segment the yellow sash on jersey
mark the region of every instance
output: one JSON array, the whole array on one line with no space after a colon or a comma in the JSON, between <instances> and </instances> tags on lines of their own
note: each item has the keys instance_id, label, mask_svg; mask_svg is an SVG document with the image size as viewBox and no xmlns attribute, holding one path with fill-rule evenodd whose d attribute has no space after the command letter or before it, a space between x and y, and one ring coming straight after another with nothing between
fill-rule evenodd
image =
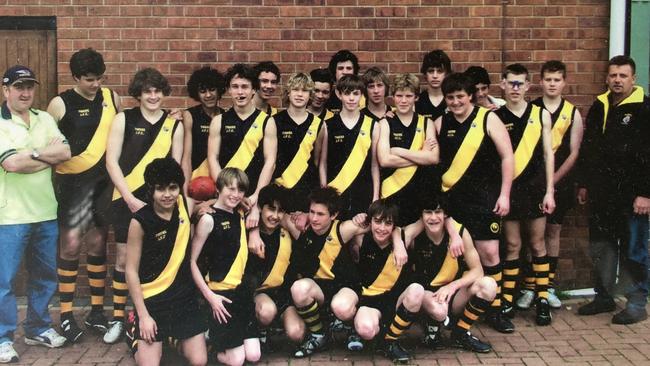
<instances>
[{"instance_id":1,"label":"yellow sash on jersey","mask_svg":"<svg viewBox=\"0 0 650 366\"><path fill-rule=\"evenodd\" d=\"M292 189L302 177L309 165L313 148L318 135L320 124L320 117L314 116L312 121L300 144L297 152L291 162L284 171L280 177L276 179L276 183L288 189Z\"/></svg>"},{"instance_id":2,"label":"yellow sash on jersey","mask_svg":"<svg viewBox=\"0 0 650 366\"><path fill-rule=\"evenodd\" d=\"M326 121L333 117L335 114L331 110L327 109L325 111L325 115L323 120Z\"/></svg>"},{"instance_id":3,"label":"yellow sash on jersey","mask_svg":"<svg viewBox=\"0 0 650 366\"><path fill-rule=\"evenodd\" d=\"M237 254L227 274L222 281L218 282L211 281L209 277L209 273L205 276L205 280L211 290L216 291L229 290L237 288L241 283L244 271L246 266L248 255L247 239L244 219L242 214L240 216L240 246ZM214 223L216 226L218 223Z\"/></svg>"},{"instance_id":4,"label":"yellow sash on jersey","mask_svg":"<svg viewBox=\"0 0 650 366\"><path fill-rule=\"evenodd\" d=\"M292 239L288 231L281 229L278 253L272 268L265 280L258 289L259 290L278 287L284 283L286 271L289 265L292 248Z\"/></svg>"},{"instance_id":5,"label":"yellow sash on jersey","mask_svg":"<svg viewBox=\"0 0 650 366\"><path fill-rule=\"evenodd\" d=\"M314 278L319 279L333 280L335 276L331 269L342 248L342 244L338 235L338 227L341 221L335 220L332 225L325 243L319 255L319 268L314 277Z\"/></svg>"},{"instance_id":6,"label":"yellow sash on jersey","mask_svg":"<svg viewBox=\"0 0 650 366\"><path fill-rule=\"evenodd\" d=\"M644 91L641 86L635 85L633 91L630 96L629 96L618 104L618 106L630 103L639 103L643 102L644 98ZM610 93L610 89L602 95L597 96L597 99L602 102L604 108L603 115L603 119L602 132L604 133L606 129L606 126L609 109L610 106L608 97Z\"/></svg>"},{"instance_id":7,"label":"yellow sash on jersey","mask_svg":"<svg viewBox=\"0 0 650 366\"><path fill-rule=\"evenodd\" d=\"M450 283L455 280L457 274L459 270L458 258L454 258L448 249L445 258L439 272L430 283L430 287L438 287L443 286ZM454 220L454 225L458 232L462 238L463 225L455 221Z\"/></svg>"},{"instance_id":8,"label":"yellow sash on jersey","mask_svg":"<svg viewBox=\"0 0 650 366\"><path fill-rule=\"evenodd\" d=\"M193 170L191 177L191 179L193 179L202 176L210 176L208 163L206 158L197 168Z\"/></svg>"},{"instance_id":9,"label":"yellow sash on jersey","mask_svg":"<svg viewBox=\"0 0 650 366\"><path fill-rule=\"evenodd\" d=\"M346 191L358 175L370 150L372 141L371 130L373 120L368 116L364 116L360 130L355 143L345 163L337 175L328 185L329 186L335 188L340 194Z\"/></svg>"},{"instance_id":10,"label":"yellow sash on jersey","mask_svg":"<svg viewBox=\"0 0 650 366\"><path fill-rule=\"evenodd\" d=\"M553 126L552 131L552 147L554 154L560 146L565 135L565 134L571 125L573 120L574 109L574 105L564 99L564 103L557 120Z\"/></svg>"},{"instance_id":11,"label":"yellow sash on jersey","mask_svg":"<svg viewBox=\"0 0 650 366\"><path fill-rule=\"evenodd\" d=\"M85 150L71 159L56 166L56 172L59 174L78 174L86 171L96 165L105 154L108 136L112 122L117 112L117 109L113 101L112 91L107 88L101 88L103 99L103 105L101 117L97 128L94 134Z\"/></svg>"},{"instance_id":12,"label":"yellow sash on jersey","mask_svg":"<svg viewBox=\"0 0 650 366\"><path fill-rule=\"evenodd\" d=\"M175 120L170 117L166 118L150 148L147 152L128 175L125 178L129 191L133 192L144 185L144 173L145 169L154 159L163 158L168 155L171 150L174 130ZM115 187L112 199L114 201L122 197L119 191Z\"/></svg>"},{"instance_id":13,"label":"yellow sash on jersey","mask_svg":"<svg viewBox=\"0 0 650 366\"><path fill-rule=\"evenodd\" d=\"M486 116L489 111L487 108L479 107L477 114L471 124L470 128L454 157L447 171L443 174L441 188L443 192L449 191L462 177L472 162L481 145L485 135L485 130Z\"/></svg>"},{"instance_id":14,"label":"yellow sash on jersey","mask_svg":"<svg viewBox=\"0 0 650 366\"><path fill-rule=\"evenodd\" d=\"M392 290L400 275L402 268L395 265L395 262L392 253L387 258L380 274L370 286L362 288L362 296L375 296L380 295Z\"/></svg>"},{"instance_id":15,"label":"yellow sash on jersey","mask_svg":"<svg viewBox=\"0 0 650 366\"><path fill-rule=\"evenodd\" d=\"M276 107L270 106L269 105L270 109L270 116L273 116L278 113L278 109Z\"/></svg>"},{"instance_id":16,"label":"yellow sash on jersey","mask_svg":"<svg viewBox=\"0 0 650 366\"><path fill-rule=\"evenodd\" d=\"M189 243L190 235L190 219L182 195L178 195L177 204L179 212L179 220L178 229L171 256L165 267L158 277L150 282L141 284L142 292L145 299L159 294L167 289L174 281L187 252L187 247Z\"/></svg>"},{"instance_id":17,"label":"yellow sash on jersey","mask_svg":"<svg viewBox=\"0 0 650 366\"><path fill-rule=\"evenodd\" d=\"M542 131L542 124L540 112L541 108L533 104L532 107L529 118L520 141L514 153L515 166L513 179L516 179L525 169L529 163L540 139Z\"/></svg>"},{"instance_id":18,"label":"yellow sash on jersey","mask_svg":"<svg viewBox=\"0 0 650 366\"><path fill-rule=\"evenodd\" d=\"M233 167L245 171L250 163L264 135L264 126L268 116L265 112L260 111L260 112L245 135L241 144L235 153L228 162L225 167Z\"/></svg>"},{"instance_id":19,"label":"yellow sash on jersey","mask_svg":"<svg viewBox=\"0 0 650 366\"><path fill-rule=\"evenodd\" d=\"M387 198L398 192L408 184L416 173L419 166L415 165L396 169L391 175L383 180L381 184L381 198ZM425 140L425 117L419 114L418 118L415 133L409 150L413 151L417 151L421 150Z\"/></svg>"}]
</instances>

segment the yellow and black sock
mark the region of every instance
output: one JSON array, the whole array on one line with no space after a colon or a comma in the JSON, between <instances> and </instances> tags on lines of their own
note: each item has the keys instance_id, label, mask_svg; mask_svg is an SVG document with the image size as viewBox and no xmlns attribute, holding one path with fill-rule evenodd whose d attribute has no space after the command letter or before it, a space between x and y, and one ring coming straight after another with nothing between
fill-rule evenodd
<instances>
[{"instance_id":1,"label":"yellow and black sock","mask_svg":"<svg viewBox=\"0 0 650 366\"><path fill-rule=\"evenodd\" d=\"M523 264L524 272L524 284L523 284L525 289L533 291L535 290L535 276L532 268L532 264L530 260L526 260L524 266Z\"/></svg>"},{"instance_id":2,"label":"yellow and black sock","mask_svg":"<svg viewBox=\"0 0 650 366\"><path fill-rule=\"evenodd\" d=\"M300 316L301 317L312 334L324 334L324 328L322 318L321 320L320 308L319 304L315 300L310 304L306 306L298 308L297 311Z\"/></svg>"},{"instance_id":3,"label":"yellow and black sock","mask_svg":"<svg viewBox=\"0 0 650 366\"><path fill-rule=\"evenodd\" d=\"M535 290L537 298L548 299L549 272L549 262L547 256L543 256L541 257L533 257L533 270L535 274L536 284Z\"/></svg>"},{"instance_id":4,"label":"yellow and black sock","mask_svg":"<svg viewBox=\"0 0 650 366\"><path fill-rule=\"evenodd\" d=\"M97 256L87 255L87 267L88 277L91 295L91 311L103 311L105 291L105 286L107 270L106 263L106 256Z\"/></svg>"},{"instance_id":5,"label":"yellow and black sock","mask_svg":"<svg viewBox=\"0 0 650 366\"><path fill-rule=\"evenodd\" d=\"M550 288L554 288L555 286L555 279L557 268L558 261L558 257L550 256L548 256L549 266L549 283L548 287Z\"/></svg>"},{"instance_id":6,"label":"yellow and black sock","mask_svg":"<svg viewBox=\"0 0 650 366\"><path fill-rule=\"evenodd\" d=\"M513 260L505 260L503 268L503 283L502 296L505 307L512 307L513 303L514 294L519 273L519 259L515 259Z\"/></svg>"},{"instance_id":7,"label":"yellow and black sock","mask_svg":"<svg viewBox=\"0 0 650 366\"><path fill-rule=\"evenodd\" d=\"M472 325L483 316L486 310L490 309L490 302L475 295L469 299L469 300L465 307L464 311L462 315L458 320L453 330L455 334L465 333L468 332Z\"/></svg>"},{"instance_id":8,"label":"yellow and black sock","mask_svg":"<svg viewBox=\"0 0 650 366\"><path fill-rule=\"evenodd\" d=\"M126 283L125 274L123 271L114 270L113 275L113 320L125 322L125 308L127 300L128 294L128 288Z\"/></svg>"},{"instance_id":9,"label":"yellow and black sock","mask_svg":"<svg viewBox=\"0 0 650 366\"><path fill-rule=\"evenodd\" d=\"M72 309L73 305L73 300L76 287L76 282L78 274L78 260L66 260L59 257L58 262L57 275L58 273L58 286L60 302L60 313L61 321L68 319L72 319L73 315Z\"/></svg>"},{"instance_id":10,"label":"yellow and black sock","mask_svg":"<svg viewBox=\"0 0 650 366\"><path fill-rule=\"evenodd\" d=\"M401 336L403 332L407 330L410 326L415 317L416 313L409 312L402 303L397 309L394 317L391 323L388 327L384 336L384 340L389 341L395 341Z\"/></svg>"},{"instance_id":11,"label":"yellow and black sock","mask_svg":"<svg viewBox=\"0 0 650 366\"><path fill-rule=\"evenodd\" d=\"M503 282L502 271L501 263L494 266L484 266L484 271L485 275L491 277L496 281L497 285L497 290L495 298L491 304L491 311L496 312L500 311L502 303L501 304L502 290L502 286Z\"/></svg>"}]
</instances>

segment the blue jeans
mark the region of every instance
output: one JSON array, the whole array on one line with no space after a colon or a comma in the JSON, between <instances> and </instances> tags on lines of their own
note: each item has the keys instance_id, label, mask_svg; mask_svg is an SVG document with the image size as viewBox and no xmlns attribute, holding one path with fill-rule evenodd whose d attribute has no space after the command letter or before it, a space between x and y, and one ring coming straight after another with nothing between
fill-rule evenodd
<instances>
[{"instance_id":1,"label":"blue jeans","mask_svg":"<svg viewBox=\"0 0 650 366\"><path fill-rule=\"evenodd\" d=\"M623 263L624 274L627 276L628 280L625 293L628 301L626 306L632 310L644 310L647 302L648 292L648 268L649 264L648 251L649 229L649 219L648 215L632 215L629 219L629 240L627 244L626 257Z\"/></svg>"},{"instance_id":2,"label":"blue jeans","mask_svg":"<svg viewBox=\"0 0 650 366\"><path fill-rule=\"evenodd\" d=\"M17 307L14 286L15 279L21 262L24 256L28 275L27 294L28 306L25 320L23 326L26 336L33 336L41 333L51 327L51 320L48 310L48 305L57 288L57 277L56 266L58 235L58 226L56 220L27 224L0 225L0 343L13 340L13 334L17 326Z\"/></svg>"}]
</instances>

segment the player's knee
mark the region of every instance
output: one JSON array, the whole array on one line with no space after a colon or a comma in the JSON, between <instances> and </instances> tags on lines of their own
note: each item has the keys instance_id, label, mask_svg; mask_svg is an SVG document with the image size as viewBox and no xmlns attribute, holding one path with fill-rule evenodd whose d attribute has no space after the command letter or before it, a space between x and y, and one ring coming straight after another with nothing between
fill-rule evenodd
<instances>
[{"instance_id":1,"label":"player's knee","mask_svg":"<svg viewBox=\"0 0 650 366\"><path fill-rule=\"evenodd\" d=\"M248 349L247 347L245 357L246 362L250 362L253 363L258 362L261 358L261 351L259 346L255 348L254 347L250 347L255 349Z\"/></svg>"},{"instance_id":2,"label":"player's knee","mask_svg":"<svg viewBox=\"0 0 650 366\"><path fill-rule=\"evenodd\" d=\"M335 297L331 303L331 307L332 311L337 318L341 320L345 321L349 320L353 318L356 312L356 307L354 303L349 299L345 298Z\"/></svg>"},{"instance_id":3,"label":"player's knee","mask_svg":"<svg viewBox=\"0 0 650 366\"><path fill-rule=\"evenodd\" d=\"M434 299L429 299L429 301L426 307L429 314L434 320L439 321L443 321L447 316L447 306L439 303L433 300Z\"/></svg>"},{"instance_id":4,"label":"player's knee","mask_svg":"<svg viewBox=\"0 0 650 366\"><path fill-rule=\"evenodd\" d=\"M495 298L497 289L497 283L493 278L486 276L483 277L476 281L477 289L476 295L480 298L488 301L492 301Z\"/></svg>"},{"instance_id":5,"label":"player's knee","mask_svg":"<svg viewBox=\"0 0 650 366\"><path fill-rule=\"evenodd\" d=\"M207 353L194 352L190 354L186 354L185 356L189 365L194 366L203 366L207 365L208 359Z\"/></svg>"},{"instance_id":6,"label":"player's knee","mask_svg":"<svg viewBox=\"0 0 650 366\"><path fill-rule=\"evenodd\" d=\"M304 303L309 299L309 295L311 288L311 283L307 281L303 280L298 280L293 283L290 289L293 301L297 304Z\"/></svg>"},{"instance_id":7,"label":"player's knee","mask_svg":"<svg viewBox=\"0 0 650 366\"><path fill-rule=\"evenodd\" d=\"M410 311L414 312L419 310L423 300L424 294L424 288L419 284L412 284L407 287L405 294L402 302L406 308Z\"/></svg>"},{"instance_id":8,"label":"player's knee","mask_svg":"<svg viewBox=\"0 0 650 366\"><path fill-rule=\"evenodd\" d=\"M295 342L299 342L304 339L305 328L302 323L295 322L290 324L285 324L285 330L287 337L291 340Z\"/></svg>"},{"instance_id":9,"label":"player's knee","mask_svg":"<svg viewBox=\"0 0 650 366\"><path fill-rule=\"evenodd\" d=\"M81 248L82 241L77 232L69 231L63 237L63 242L60 248L60 256L64 258L78 258Z\"/></svg>"},{"instance_id":10,"label":"player's knee","mask_svg":"<svg viewBox=\"0 0 650 366\"><path fill-rule=\"evenodd\" d=\"M231 352L227 352L229 351L219 353L217 357L218 361L229 366L242 366L246 359L244 349L243 351L243 347L241 351Z\"/></svg>"},{"instance_id":11,"label":"player's knee","mask_svg":"<svg viewBox=\"0 0 650 366\"><path fill-rule=\"evenodd\" d=\"M275 317L277 313L277 307L270 301L264 301L256 304L256 313L258 321L263 325L267 325L271 323Z\"/></svg>"},{"instance_id":12,"label":"player's knee","mask_svg":"<svg viewBox=\"0 0 650 366\"><path fill-rule=\"evenodd\" d=\"M358 335L365 340L371 340L375 337L379 330L378 325L370 319L360 319L355 322L355 329Z\"/></svg>"}]
</instances>

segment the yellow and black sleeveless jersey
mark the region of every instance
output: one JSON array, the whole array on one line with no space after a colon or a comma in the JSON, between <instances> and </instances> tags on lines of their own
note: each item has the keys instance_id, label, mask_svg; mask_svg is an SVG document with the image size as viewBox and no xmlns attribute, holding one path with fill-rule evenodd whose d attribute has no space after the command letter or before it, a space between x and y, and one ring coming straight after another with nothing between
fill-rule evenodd
<instances>
[{"instance_id":1,"label":"yellow and black sleeveless jersey","mask_svg":"<svg viewBox=\"0 0 650 366\"><path fill-rule=\"evenodd\" d=\"M275 116L279 111L278 108L274 107L269 104L268 103L266 110L264 111L267 115L271 116Z\"/></svg>"},{"instance_id":2,"label":"yellow and black sleeveless jersey","mask_svg":"<svg viewBox=\"0 0 650 366\"><path fill-rule=\"evenodd\" d=\"M476 106L465 121L457 121L452 113L445 114L442 119L438 139L440 158L439 168L442 175L441 180L441 190L448 193L452 202L462 201L466 205L479 206L488 205L491 210L498 195L501 179L501 159L492 140L487 133L487 119L490 112L486 109ZM487 195L488 191L492 193Z\"/></svg>"},{"instance_id":3,"label":"yellow and black sleeveless jersey","mask_svg":"<svg viewBox=\"0 0 650 366\"><path fill-rule=\"evenodd\" d=\"M495 112L504 124L509 134L514 152L515 166L513 182L526 182L543 179L545 173L544 168L543 146L542 139L542 115L543 109L529 102L521 117L516 116L505 106L501 107Z\"/></svg>"},{"instance_id":4,"label":"yellow and black sleeveless jersey","mask_svg":"<svg viewBox=\"0 0 650 366\"><path fill-rule=\"evenodd\" d=\"M214 224L212 231L208 236L204 245L202 254L205 253L208 264L208 273L205 278L210 289L214 291L220 291L237 289L242 283L247 263L248 256L247 239L243 216L237 211L231 213L215 207L215 212L208 214L212 216Z\"/></svg>"},{"instance_id":5,"label":"yellow and black sleeveless jersey","mask_svg":"<svg viewBox=\"0 0 650 366\"><path fill-rule=\"evenodd\" d=\"M428 290L435 291L439 288L461 277L466 268L463 257L453 258L448 250L449 241L449 237L446 231L441 242L436 244L427 236L426 232L423 232L415 238L414 245L409 254L409 263L412 268L416 281L422 285ZM459 230L461 236L465 228L461 226Z\"/></svg>"},{"instance_id":6,"label":"yellow and black sleeveless jersey","mask_svg":"<svg viewBox=\"0 0 650 366\"><path fill-rule=\"evenodd\" d=\"M177 204L169 221L158 216L155 212L152 205L147 205L133 214L133 218L139 222L142 227L144 233L140 263L138 271L144 298L145 304L150 311L163 307L168 309L171 304L185 301L187 297L195 296L195 287L191 275L189 261L190 221L186 204L183 197L179 196Z\"/></svg>"},{"instance_id":7,"label":"yellow and black sleeveless jersey","mask_svg":"<svg viewBox=\"0 0 650 366\"><path fill-rule=\"evenodd\" d=\"M576 109L574 105L565 99L563 97L561 102L557 109L553 112L549 111L551 118L552 124L552 145L555 155L555 170L557 170L564 162L568 157L570 153L570 148L571 128L575 117ZM544 109L548 110L543 102L543 98L540 97L531 102L531 103Z\"/></svg>"},{"instance_id":8,"label":"yellow and black sleeveless jersey","mask_svg":"<svg viewBox=\"0 0 650 366\"><path fill-rule=\"evenodd\" d=\"M444 97L438 106L432 104L426 89L421 92L415 104L415 109L417 113L426 117L434 121L439 117L445 114L447 106Z\"/></svg>"},{"instance_id":9,"label":"yellow and black sleeveless jersey","mask_svg":"<svg viewBox=\"0 0 650 366\"><path fill-rule=\"evenodd\" d=\"M160 119L153 124L144 118L139 107L124 110L125 118L125 125L122 149L119 161L119 165L126 179L129 189L138 197L142 199L146 190L144 183L144 170L148 164L156 158L166 157L171 155L173 135L181 123L172 119L168 119L168 113L164 112ZM115 188L113 196L114 201L122 197Z\"/></svg>"},{"instance_id":10,"label":"yellow and black sleeveless jersey","mask_svg":"<svg viewBox=\"0 0 650 366\"><path fill-rule=\"evenodd\" d=\"M398 168L381 168L381 198L391 198L400 207L405 208L414 206L422 192L433 189L434 185L433 166L414 166ZM389 137L390 147L399 147L416 151L422 150L426 136L426 118L415 113L407 126L401 121L397 115L387 119L389 130ZM397 225L404 225L412 223L418 219L420 215L417 209L402 209L400 213Z\"/></svg>"},{"instance_id":11,"label":"yellow and black sleeveless jersey","mask_svg":"<svg viewBox=\"0 0 650 366\"><path fill-rule=\"evenodd\" d=\"M333 112L326 108L325 107L321 113L320 113L318 117L319 117L321 121L326 121L330 119L330 118L334 116L334 112Z\"/></svg>"},{"instance_id":12,"label":"yellow and black sleeveless jersey","mask_svg":"<svg viewBox=\"0 0 650 366\"><path fill-rule=\"evenodd\" d=\"M343 243L339 229L340 221L335 220L327 231L323 235L318 235L310 228L300 235L298 239L294 244L291 257L291 270L301 277L322 280L334 280L340 283L349 283L356 280L356 270L347 247Z\"/></svg>"},{"instance_id":13,"label":"yellow and black sleeveless jersey","mask_svg":"<svg viewBox=\"0 0 650 366\"><path fill-rule=\"evenodd\" d=\"M305 121L298 125L291 117L285 109L274 116L277 128L278 149L274 177L277 184L289 189L295 189L307 192L318 186L318 169L314 162L315 144L322 124L322 120L310 113Z\"/></svg>"},{"instance_id":14,"label":"yellow and black sleeveless jersey","mask_svg":"<svg viewBox=\"0 0 650 366\"><path fill-rule=\"evenodd\" d=\"M361 294L364 296L378 296L393 291L402 291L407 284L408 278L410 272L408 266L403 266L399 267L395 265L392 247L390 243L384 248L379 247L373 238L371 232L364 235L359 255L358 271L361 281L362 290Z\"/></svg>"},{"instance_id":15,"label":"yellow and black sleeveless jersey","mask_svg":"<svg viewBox=\"0 0 650 366\"><path fill-rule=\"evenodd\" d=\"M328 137L327 176L329 181L328 185L333 186L343 195L349 188L355 192L363 192L372 194L371 161L371 146L374 124L370 117L360 114L359 119L353 128L349 129L342 121L340 115L336 114L326 122Z\"/></svg>"},{"instance_id":16,"label":"yellow and black sleeveless jersey","mask_svg":"<svg viewBox=\"0 0 650 366\"><path fill-rule=\"evenodd\" d=\"M376 122L384 118L385 112L383 116L378 116L373 113L369 110L367 106L360 110L361 113L370 117ZM391 107L387 105L385 113L386 112L392 111Z\"/></svg>"},{"instance_id":17,"label":"yellow and black sleeveless jersey","mask_svg":"<svg viewBox=\"0 0 650 366\"><path fill-rule=\"evenodd\" d=\"M243 120L239 117L233 107L222 115L220 135L221 139L219 157L219 163L222 168L227 167L235 167L244 171L247 175L249 179L249 190L245 193L248 195L254 192L263 166L264 161L262 144L263 140L265 127L269 117L266 113L256 110L247 118Z\"/></svg>"},{"instance_id":18,"label":"yellow and black sleeveless jersey","mask_svg":"<svg viewBox=\"0 0 650 366\"><path fill-rule=\"evenodd\" d=\"M73 174L105 175L105 158L106 143L112 121L117 112L113 91L107 88L101 88L92 101L83 97L72 89L68 89L59 95L65 106L65 113L58 125L60 130L66 137L71 149L72 159L57 166L57 174L63 175Z\"/></svg>"},{"instance_id":19,"label":"yellow and black sleeveless jersey","mask_svg":"<svg viewBox=\"0 0 650 366\"><path fill-rule=\"evenodd\" d=\"M191 168L193 172L202 165L206 161L207 155L207 149L209 133L209 129L212 117L205 113L204 109L200 104L187 109L192 117L192 135ZM224 113L224 110L219 107L217 107L216 115ZM209 171L205 171L206 175L209 175Z\"/></svg>"},{"instance_id":20,"label":"yellow and black sleeveless jersey","mask_svg":"<svg viewBox=\"0 0 650 366\"><path fill-rule=\"evenodd\" d=\"M293 276L288 270L290 263L292 248L292 239L290 234L284 229L278 229L269 235L260 230L260 236L265 245L265 258L261 258L251 255L246 266L246 275L255 280L255 287L259 290L274 289L282 286L286 287L291 285L293 281Z\"/></svg>"}]
</instances>

